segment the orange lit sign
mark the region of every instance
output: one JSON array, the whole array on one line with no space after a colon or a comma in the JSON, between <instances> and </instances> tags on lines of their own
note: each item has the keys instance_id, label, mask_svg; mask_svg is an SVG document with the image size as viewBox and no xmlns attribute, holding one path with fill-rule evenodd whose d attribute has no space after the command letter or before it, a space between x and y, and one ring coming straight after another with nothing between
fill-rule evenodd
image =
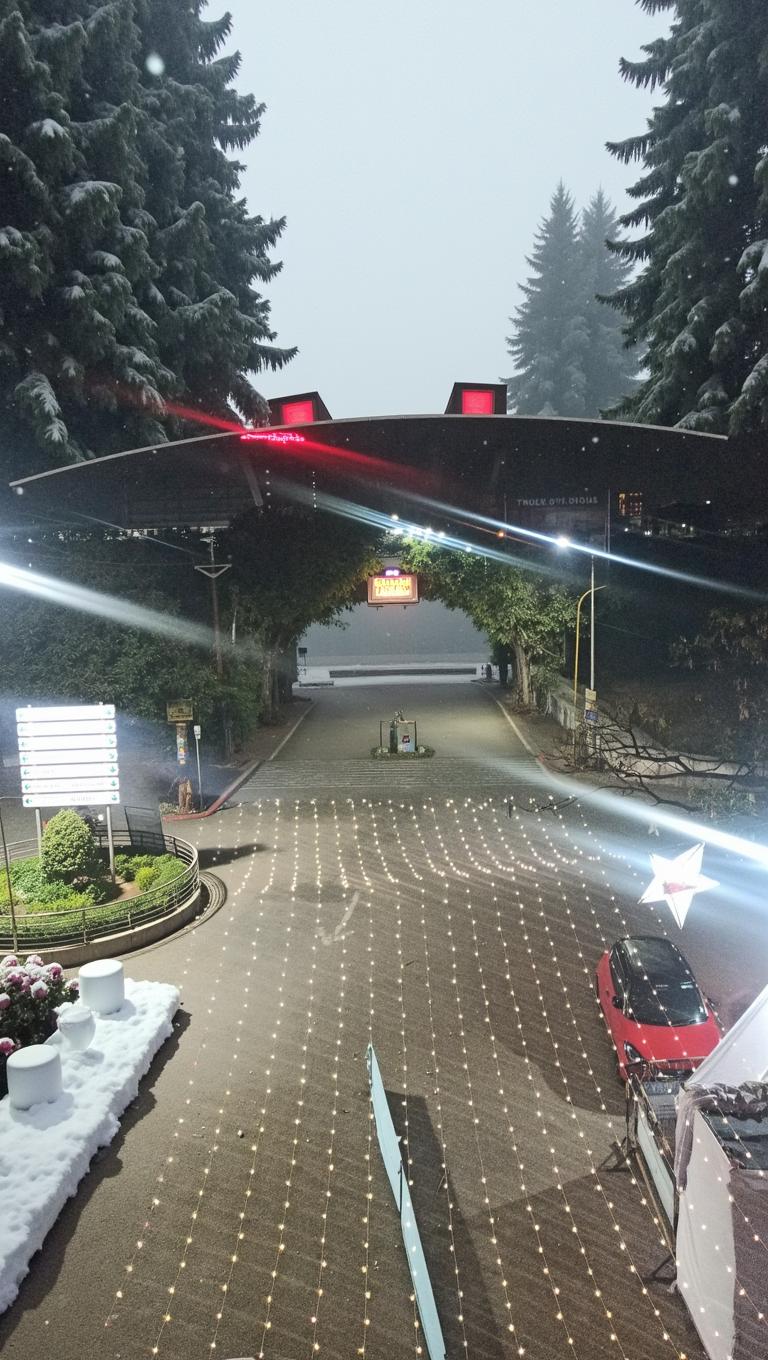
<instances>
[{"instance_id":1,"label":"orange lit sign","mask_svg":"<svg viewBox=\"0 0 768 1360\"><path fill-rule=\"evenodd\" d=\"M397 604L404 605L418 603L418 579L416 575L404 574L396 575L376 575L368 578L368 603L375 606L390 604Z\"/></svg>"}]
</instances>

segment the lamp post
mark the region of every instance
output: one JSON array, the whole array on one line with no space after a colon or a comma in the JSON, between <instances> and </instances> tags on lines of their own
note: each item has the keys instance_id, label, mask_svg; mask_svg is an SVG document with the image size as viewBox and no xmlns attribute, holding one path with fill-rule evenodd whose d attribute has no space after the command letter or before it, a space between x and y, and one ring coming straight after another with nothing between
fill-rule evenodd
<instances>
[{"instance_id":1,"label":"lamp post","mask_svg":"<svg viewBox=\"0 0 768 1360\"><path fill-rule=\"evenodd\" d=\"M574 666L573 696L574 704L574 755L576 748L577 735L576 712L578 704L579 644L580 638L580 621L582 604L586 598L590 596L590 692L595 693L595 594L597 590L606 588L606 586L595 586L595 557L591 555L590 587L580 597L577 606Z\"/></svg>"}]
</instances>

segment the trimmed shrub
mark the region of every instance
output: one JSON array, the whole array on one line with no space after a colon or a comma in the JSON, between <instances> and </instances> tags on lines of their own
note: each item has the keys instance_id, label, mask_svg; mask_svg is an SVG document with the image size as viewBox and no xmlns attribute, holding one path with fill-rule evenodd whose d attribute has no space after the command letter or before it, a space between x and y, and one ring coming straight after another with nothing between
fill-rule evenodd
<instances>
[{"instance_id":1,"label":"trimmed shrub","mask_svg":"<svg viewBox=\"0 0 768 1360\"><path fill-rule=\"evenodd\" d=\"M43 834L40 861L41 868L46 879L69 883L78 878L96 876L100 867L97 843L91 831L82 818L73 809L64 809L55 815L48 824Z\"/></svg>"},{"instance_id":2,"label":"trimmed shrub","mask_svg":"<svg viewBox=\"0 0 768 1360\"><path fill-rule=\"evenodd\" d=\"M135 870L134 857L127 853L119 852L115 854L115 868L116 874L122 878L125 882L132 882L135 876Z\"/></svg>"},{"instance_id":3,"label":"trimmed shrub","mask_svg":"<svg viewBox=\"0 0 768 1360\"><path fill-rule=\"evenodd\" d=\"M135 880L139 893L147 892L154 884L158 876L158 869L153 865L145 865L137 869L135 875Z\"/></svg>"}]
</instances>

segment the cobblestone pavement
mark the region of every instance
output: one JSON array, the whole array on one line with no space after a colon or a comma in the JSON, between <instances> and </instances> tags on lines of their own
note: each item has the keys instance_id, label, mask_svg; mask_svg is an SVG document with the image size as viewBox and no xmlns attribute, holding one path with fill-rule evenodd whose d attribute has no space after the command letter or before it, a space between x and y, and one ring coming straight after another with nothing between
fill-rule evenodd
<instances>
[{"instance_id":1,"label":"cobblestone pavement","mask_svg":"<svg viewBox=\"0 0 768 1360\"><path fill-rule=\"evenodd\" d=\"M508 1356L699 1360L702 1352L680 1297L646 1280L667 1250L645 1189L630 1172L612 1170L611 1148L623 1134L624 1099L592 990L593 965L606 943L632 929L667 931L672 918L638 905L640 871L576 803L554 813L530 803L531 761L497 711L468 686L453 699L457 737L474 724L477 751L504 758L507 789L401 785L372 795L353 785L342 701L311 716L268 775L237 794L243 800L209 821L187 824L205 864L227 886L225 905L206 924L126 962L129 975L177 982L184 998L174 1037L159 1055L114 1143L98 1158L36 1259L18 1301L0 1321L0 1345L7 1360L131 1360L135 1358L368 1356L372 1360L423 1354L395 1209L379 1156L367 1095L366 1046L375 1043L402 1146L450 1357L498 1360Z\"/></svg>"}]
</instances>

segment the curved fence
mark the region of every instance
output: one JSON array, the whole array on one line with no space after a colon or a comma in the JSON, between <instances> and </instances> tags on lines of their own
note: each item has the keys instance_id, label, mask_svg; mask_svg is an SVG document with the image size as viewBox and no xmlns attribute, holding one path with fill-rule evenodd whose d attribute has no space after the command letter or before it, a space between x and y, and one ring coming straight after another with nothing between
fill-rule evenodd
<instances>
[{"instance_id":1,"label":"curved fence","mask_svg":"<svg viewBox=\"0 0 768 1360\"><path fill-rule=\"evenodd\" d=\"M103 937L131 930L167 916L194 897L200 890L200 877L197 851L190 843L167 834L164 839L164 853L174 855L179 861L179 875L142 893L98 905L26 913L24 903L19 903L15 910L15 926L8 906L0 907L0 953L11 949L25 952L65 945L85 944ZM16 860L35 855L38 849L36 839L8 844L9 859ZM128 832L114 831L115 848L138 851L132 845ZM0 858L0 879L5 877Z\"/></svg>"}]
</instances>

